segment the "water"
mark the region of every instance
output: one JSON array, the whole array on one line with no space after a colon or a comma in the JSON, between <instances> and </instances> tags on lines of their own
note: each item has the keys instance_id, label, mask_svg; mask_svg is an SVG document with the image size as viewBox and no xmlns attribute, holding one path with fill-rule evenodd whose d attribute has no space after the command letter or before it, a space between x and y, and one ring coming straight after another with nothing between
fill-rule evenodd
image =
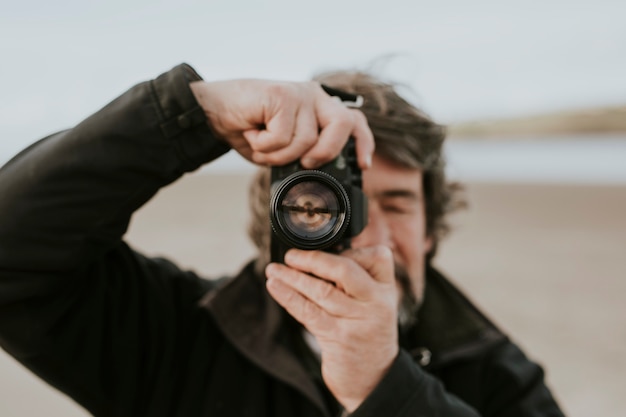
<instances>
[{"instance_id":1,"label":"water","mask_svg":"<svg viewBox=\"0 0 626 417\"><path fill-rule=\"evenodd\" d=\"M626 135L617 136L578 136L563 138L534 138L496 141L494 140L450 141L446 148L450 176L465 181L588 184L626 184Z\"/></svg>"}]
</instances>

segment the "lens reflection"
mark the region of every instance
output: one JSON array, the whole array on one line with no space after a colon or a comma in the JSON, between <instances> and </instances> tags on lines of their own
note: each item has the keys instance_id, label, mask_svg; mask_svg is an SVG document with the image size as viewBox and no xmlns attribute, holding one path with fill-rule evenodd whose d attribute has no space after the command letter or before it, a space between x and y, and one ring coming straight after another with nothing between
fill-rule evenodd
<instances>
[{"instance_id":1,"label":"lens reflection","mask_svg":"<svg viewBox=\"0 0 626 417\"><path fill-rule=\"evenodd\" d=\"M329 233L338 221L339 202L334 192L322 183L315 181L305 181L296 184L287 192L280 207L281 215L285 221L285 225L289 231L300 238L309 239L315 239L323 236Z\"/></svg>"}]
</instances>

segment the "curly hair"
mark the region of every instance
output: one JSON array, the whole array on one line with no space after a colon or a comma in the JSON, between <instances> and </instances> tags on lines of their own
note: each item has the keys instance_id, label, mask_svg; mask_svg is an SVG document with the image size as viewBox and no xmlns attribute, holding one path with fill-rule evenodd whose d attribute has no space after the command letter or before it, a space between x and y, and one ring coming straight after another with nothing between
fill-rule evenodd
<instances>
[{"instance_id":1,"label":"curly hair","mask_svg":"<svg viewBox=\"0 0 626 417\"><path fill-rule=\"evenodd\" d=\"M428 116L408 102L397 93L397 85L385 82L365 72L355 71L336 71L317 75L314 80L334 88L363 96L364 104L360 109L366 117L375 139L377 156L402 167L421 170L425 200L426 234L433 239L433 247L426 257L429 263L434 256L439 242L450 230L446 215L465 204L462 195L462 186L454 182L447 182L445 174L445 162L442 151L442 147L446 134L445 127L434 122ZM257 264L257 272L262 271L269 261L269 252L271 233L269 222L269 199L270 177L269 169L262 167L252 181L250 188L250 204L252 216L248 229L249 235L259 250L259 258Z\"/></svg>"}]
</instances>

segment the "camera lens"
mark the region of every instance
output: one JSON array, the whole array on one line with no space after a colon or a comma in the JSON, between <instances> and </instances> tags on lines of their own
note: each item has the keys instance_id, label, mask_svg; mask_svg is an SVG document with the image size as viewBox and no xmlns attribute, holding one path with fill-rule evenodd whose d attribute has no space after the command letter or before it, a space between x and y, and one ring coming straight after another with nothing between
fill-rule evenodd
<instances>
[{"instance_id":1,"label":"camera lens","mask_svg":"<svg viewBox=\"0 0 626 417\"><path fill-rule=\"evenodd\" d=\"M288 190L279 208L279 214L284 220L285 226L296 236L303 239L313 239L321 237L329 233L337 222L339 214L339 204L336 195L326 186L320 182L310 181L305 181L297 184Z\"/></svg>"},{"instance_id":2,"label":"camera lens","mask_svg":"<svg viewBox=\"0 0 626 417\"><path fill-rule=\"evenodd\" d=\"M294 247L302 249L324 249L330 247L340 239L348 226L350 217L350 204L348 195L342 185L331 176L323 172L313 170L296 172L283 180L273 191L270 206L270 218L272 227L277 237L290 247Z\"/></svg>"}]
</instances>

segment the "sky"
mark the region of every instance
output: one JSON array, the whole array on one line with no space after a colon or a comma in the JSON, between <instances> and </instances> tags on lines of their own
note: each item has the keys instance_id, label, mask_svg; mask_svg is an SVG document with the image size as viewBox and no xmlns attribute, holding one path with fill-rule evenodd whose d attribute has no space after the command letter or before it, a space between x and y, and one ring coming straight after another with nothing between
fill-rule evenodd
<instances>
[{"instance_id":1,"label":"sky","mask_svg":"<svg viewBox=\"0 0 626 417\"><path fill-rule=\"evenodd\" d=\"M14 2L0 0L0 160L41 136L75 124L136 83L154 77L183 61L191 64L207 80L247 77L295 80L306 80L317 71L332 69L372 69L385 78L408 85L408 98L442 123L540 113L545 111L626 103L626 2L621 0L571 1L442 0L435 2L401 0L373 1L368 0L268 1L219 0L135 1L110 0L106 2L63 0L52 2L40 0Z\"/></svg>"}]
</instances>

